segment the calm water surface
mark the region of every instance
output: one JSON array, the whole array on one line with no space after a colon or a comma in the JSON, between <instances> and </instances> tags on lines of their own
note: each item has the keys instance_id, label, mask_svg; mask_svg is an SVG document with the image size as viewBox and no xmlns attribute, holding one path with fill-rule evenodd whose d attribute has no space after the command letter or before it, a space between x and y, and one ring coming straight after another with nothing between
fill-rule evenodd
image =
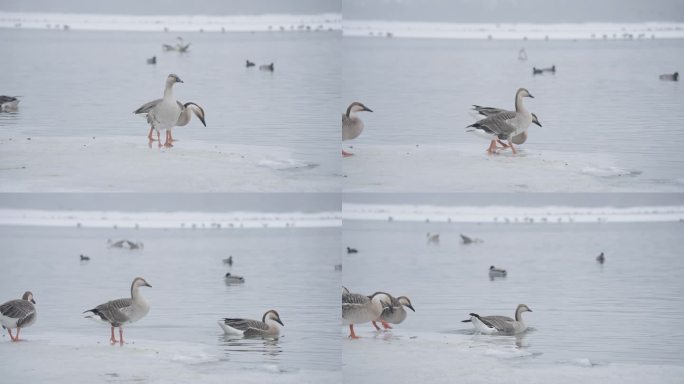
<instances>
[{"instance_id":1,"label":"calm water surface","mask_svg":"<svg viewBox=\"0 0 684 384\"><path fill-rule=\"evenodd\" d=\"M337 160L328 152L339 147L339 32L285 33L183 33L184 40L191 43L190 53L162 52L162 43L174 44L178 33L164 33L19 30L2 29L0 33L0 49L6 53L4 69L0 74L1 94L22 96L19 113L0 113L0 127L8 133L26 135L74 136L139 135L144 139L147 131L146 122L131 112L144 103L162 97L166 75L177 73L185 83L175 85L174 96L182 102L193 101L203 106L206 112L206 129L195 119L190 125L177 130L178 139L194 139L227 143L287 146L295 149L301 156L318 157L318 163ZM246 58L260 64L275 63L274 73L245 68ZM145 65L145 59L157 55L157 66Z\"/></svg>"},{"instance_id":2,"label":"calm water surface","mask_svg":"<svg viewBox=\"0 0 684 384\"><path fill-rule=\"evenodd\" d=\"M525 303L535 312L523 314L530 330L516 340L513 336L471 336L479 343L489 343L495 348L515 344L531 352L535 362L546 363L583 359L598 363L670 364L681 365L684 348L684 284L681 278L684 268L680 250L682 223L622 224L538 224L526 225L406 223L393 222L345 221L344 244L359 249L358 255L344 255L344 285L354 291L371 293L380 290L410 297L416 310L394 332L406 336L416 332L473 334L472 326L460 322L472 311L484 315L504 315L513 317L516 304ZM490 265L508 269L508 278L491 281L487 272ZM481 238L485 243L466 246L460 244L459 233ZM426 245L426 232L441 233L441 244ZM602 250L606 255L605 265L598 264L594 259ZM369 334L369 324L359 328Z\"/></svg>"},{"instance_id":3,"label":"calm water surface","mask_svg":"<svg viewBox=\"0 0 684 384\"><path fill-rule=\"evenodd\" d=\"M339 287L341 276L333 267L339 260L339 229L167 230L133 230L20 227L1 227L0 231L5 276L0 283L2 301L10 299L19 291L32 290L37 300L38 322L26 333L49 338L51 331L90 336L93 342L108 342L109 328L82 318L81 312L110 299L129 296L131 280L136 276L144 276L153 287L141 291L152 306L148 316L127 328L128 342L144 343L144 339L168 342L203 343L212 354L222 356L219 366L204 365L198 369L222 370L258 368L267 365L286 371L309 370L339 370L341 350L339 339ZM278 340L233 340L226 338L216 322L223 317L246 317L260 320L267 309L277 309L285 325ZM146 248L139 252L106 248L107 238L143 241ZM223 277L228 271L246 277L243 285L225 285ZM221 262L231 254L236 261L231 269ZM89 255L92 260L84 264L78 260L81 253Z\"/></svg>"},{"instance_id":4,"label":"calm water surface","mask_svg":"<svg viewBox=\"0 0 684 384\"><path fill-rule=\"evenodd\" d=\"M345 104L358 99L375 111L364 115L366 129L358 141L376 144L429 144L444 143L458 148L459 143L485 143L482 139L465 133L464 128L475 120L467 113L473 104L513 109L515 90L520 87L527 87L536 98L524 100L528 109L538 115L543 127L531 126L526 146L535 150L549 149L587 154L598 153L614 154L621 166L643 173L646 178L671 180L684 178L684 157L680 154L684 141L684 108L684 89L679 82L660 82L658 75L682 70L684 66L684 40L600 41L474 41L464 40L343 38L343 74L342 97ZM532 76L532 67L547 67L556 64L556 75ZM528 61L518 61L518 50L524 47L528 54Z\"/></svg>"}]
</instances>

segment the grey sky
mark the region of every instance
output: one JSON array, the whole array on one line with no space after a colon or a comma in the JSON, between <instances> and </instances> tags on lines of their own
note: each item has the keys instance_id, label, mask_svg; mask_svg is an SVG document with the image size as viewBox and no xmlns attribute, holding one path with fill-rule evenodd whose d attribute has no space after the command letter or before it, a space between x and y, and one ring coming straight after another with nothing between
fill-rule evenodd
<instances>
[{"instance_id":1,"label":"grey sky","mask_svg":"<svg viewBox=\"0 0 684 384\"><path fill-rule=\"evenodd\" d=\"M262 212L305 212L340 211L340 194L330 193L318 193L314 194L300 193L245 193L223 194L202 193L192 194L128 194L124 193L114 194L105 193L85 194L80 193L56 194L9 193L0 195L0 208L21 209L57 210L136 211L161 212L183 211L204 212L226 212L239 211Z\"/></svg>"},{"instance_id":2,"label":"grey sky","mask_svg":"<svg viewBox=\"0 0 684 384\"><path fill-rule=\"evenodd\" d=\"M342 0L343 18L368 20L372 19L410 21L475 22L521 22L544 23L575 22L632 22L655 21L684 21L684 0L679 0Z\"/></svg>"},{"instance_id":3,"label":"grey sky","mask_svg":"<svg viewBox=\"0 0 684 384\"><path fill-rule=\"evenodd\" d=\"M0 0L0 10L17 12L80 13L141 14L139 15L161 14L248 15L271 13L282 14L308 14L340 12L340 0L198 0L181 1L177 0L118 0L114 1L106 0Z\"/></svg>"}]
</instances>

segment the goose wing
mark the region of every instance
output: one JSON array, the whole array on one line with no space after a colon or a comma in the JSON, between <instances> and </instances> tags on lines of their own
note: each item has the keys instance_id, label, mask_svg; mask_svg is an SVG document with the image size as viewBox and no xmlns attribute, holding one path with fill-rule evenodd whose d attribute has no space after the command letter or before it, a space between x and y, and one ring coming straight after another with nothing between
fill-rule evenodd
<instances>
[{"instance_id":1,"label":"goose wing","mask_svg":"<svg viewBox=\"0 0 684 384\"><path fill-rule=\"evenodd\" d=\"M477 105L473 105L473 109L481 115L487 117L503 112L507 112L509 111L503 109L491 107L485 107Z\"/></svg>"},{"instance_id":2,"label":"goose wing","mask_svg":"<svg viewBox=\"0 0 684 384\"><path fill-rule=\"evenodd\" d=\"M490 327L494 328L498 331L504 333L508 333L516 331L514 327L515 320L509 317L503 316L480 316L479 319L486 325Z\"/></svg>"},{"instance_id":3,"label":"goose wing","mask_svg":"<svg viewBox=\"0 0 684 384\"><path fill-rule=\"evenodd\" d=\"M245 336L258 335L269 330L268 325L261 321L253 320L249 319L231 318L226 318L222 321L227 325L235 329L242 331Z\"/></svg>"},{"instance_id":4,"label":"goose wing","mask_svg":"<svg viewBox=\"0 0 684 384\"><path fill-rule=\"evenodd\" d=\"M0 312L3 316L15 319L18 319L17 325L21 328L21 325L31 320L31 318L35 316L35 308L32 303L26 300L20 299L12 300L0 305Z\"/></svg>"},{"instance_id":5,"label":"goose wing","mask_svg":"<svg viewBox=\"0 0 684 384\"><path fill-rule=\"evenodd\" d=\"M506 139L517 129L509 123L516 117L516 112L512 111L505 111L492 115L484 119L478 121L470 126L484 131L489 134L497 135L501 139Z\"/></svg>"},{"instance_id":6,"label":"goose wing","mask_svg":"<svg viewBox=\"0 0 684 384\"><path fill-rule=\"evenodd\" d=\"M104 321L111 323L112 325L117 326L130 320L130 313L132 305L132 299L128 298L123 298L121 299L113 300L98 306L90 311L101 318Z\"/></svg>"}]
</instances>

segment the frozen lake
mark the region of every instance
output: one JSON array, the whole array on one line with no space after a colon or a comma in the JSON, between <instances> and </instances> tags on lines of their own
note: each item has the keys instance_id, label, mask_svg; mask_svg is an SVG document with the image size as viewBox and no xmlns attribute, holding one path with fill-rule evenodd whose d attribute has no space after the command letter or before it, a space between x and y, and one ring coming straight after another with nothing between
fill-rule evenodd
<instances>
[{"instance_id":1,"label":"frozen lake","mask_svg":"<svg viewBox=\"0 0 684 384\"><path fill-rule=\"evenodd\" d=\"M376 333L370 324L356 326L360 341L345 340L343 351L343 373L346 383L363 379L384 382L410 377L413 381L452 382L457 378L470 382L514 382L567 382L581 378L590 382L605 382L618 379L622 382L676 382L683 372L684 334L678 330L684 317L684 285L681 280L684 266L680 256L682 222L583 223L543 224L452 223L345 220L343 245L358 248L359 254L344 255L344 285L354 292L370 293L380 290L409 297L416 311L392 331ZM503 315L511 317L518 303L526 303L534 312L523 314L529 330L520 336L491 336L474 334L471 324L461 323L471 311L483 315ZM508 270L508 277L491 281L487 275L490 264ZM462 245L459 237L461 233L484 240L481 244ZM437 245L426 244L426 232L440 233L441 242ZM601 252L605 252L606 262L601 266L594 259ZM345 326L339 333L343 339L349 332Z\"/></svg>"},{"instance_id":2,"label":"frozen lake","mask_svg":"<svg viewBox=\"0 0 684 384\"><path fill-rule=\"evenodd\" d=\"M333 269L339 261L339 228L228 229L101 229L66 227L4 226L0 228L5 276L0 282L3 302L30 289L36 296L38 316L36 324L21 333L27 341L18 344L10 343L5 331L0 339L0 356L5 363L2 375L14 382L27 379L72 382L132 381L147 382L225 382L227 376L241 382L315 382L340 380L339 306L338 294L341 275ZM109 346L109 328L83 318L81 312L107 300L129 295L130 283L135 276L143 276L153 287L141 291L152 306L148 316L125 329L126 346ZM233 340L226 338L216 322L222 317L242 317L258 319L269 309L277 309L285 325L278 340ZM133 251L106 248L108 238L144 241L144 251ZM223 276L228 271L246 277L242 285L226 285ZM235 259L232 269L221 261L230 255ZM91 256L90 262L79 262L79 253Z\"/></svg>"},{"instance_id":3,"label":"frozen lake","mask_svg":"<svg viewBox=\"0 0 684 384\"><path fill-rule=\"evenodd\" d=\"M249 190L249 179L255 191L339 191L339 82L340 74L339 53L340 31L278 33L114 32L0 29L0 49L9 53L5 71L0 74L1 94L23 96L16 113L0 113L0 140L4 149L2 173L13 183L3 181L0 190L83 191L87 190L132 191L189 191L188 184L219 185L216 191ZM185 82L174 87L174 97L183 102L193 101L205 108L207 128L194 118L189 125L175 130L176 147L170 150L147 149L147 122L132 112L143 104L162 96L165 78L170 73L176 73ZM175 44L178 35L191 44L189 53L162 52L162 44ZM141 161L147 165L144 173L149 183L127 182L129 175L138 173ZM275 63L274 73L244 67L247 59L260 64ZM157 55L157 65L146 65L144 59ZM43 163L36 163L32 151L40 151ZM169 157L177 159L181 164L168 167ZM83 148L98 144L93 153L85 153ZM87 176L74 181L71 172ZM32 145L33 149L18 147L18 142ZM235 163L245 158L250 168ZM294 178L295 184L278 188ZM118 180L109 186L101 186L109 180ZM158 160L146 158L155 155Z\"/></svg>"},{"instance_id":4,"label":"frozen lake","mask_svg":"<svg viewBox=\"0 0 684 384\"><path fill-rule=\"evenodd\" d=\"M516 40L397 39L345 37L342 42L344 75L342 97L345 105L352 101L361 101L375 112L360 114L367 127L359 138L344 144L354 146L355 157L344 159L345 191L413 192L468 191L684 191L684 158L680 150L684 142L684 131L677 129L684 121L684 90L679 83L659 81L658 76L684 67L684 39L627 40ZM469 113L472 104L514 109L514 93L520 87L526 87L536 98L524 100L526 107L537 115L543 127L530 126L528 141L519 147L521 155L512 159L509 152L501 156L489 157L484 153L489 143L463 129L475 121ZM532 75L532 67L548 67L556 65L556 74ZM528 61L518 61L518 50L526 48Z\"/></svg>"}]
</instances>

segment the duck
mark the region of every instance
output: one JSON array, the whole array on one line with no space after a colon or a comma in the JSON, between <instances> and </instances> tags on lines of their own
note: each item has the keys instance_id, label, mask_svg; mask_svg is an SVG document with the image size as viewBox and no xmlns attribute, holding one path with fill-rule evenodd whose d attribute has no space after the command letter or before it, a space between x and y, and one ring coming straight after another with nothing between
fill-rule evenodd
<instances>
[{"instance_id":1,"label":"duck","mask_svg":"<svg viewBox=\"0 0 684 384\"><path fill-rule=\"evenodd\" d=\"M660 81L661 80L670 81L678 81L678 72L676 72L672 74L663 74L659 76Z\"/></svg>"},{"instance_id":2,"label":"duck","mask_svg":"<svg viewBox=\"0 0 684 384\"><path fill-rule=\"evenodd\" d=\"M362 132L364 128L364 122L355 114L359 112L373 112L370 108L366 107L363 103L355 101L348 106L346 113L342 114L342 141L352 140L357 138ZM342 150L343 157L353 156L353 153Z\"/></svg>"},{"instance_id":3,"label":"duck","mask_svg":"<svg viewBox=\"0 0 684 384\"><path fill-rule=\"evenodd\" d=\"M229 272L224 276L226 283L233 284L237 284L244 283L245 281L244 277L236 275L234 275Z\"/></svg>"},{"instance_id":4,"label":"duck","mask_svg":"<svg viewBox=\"0 0 684 384\"><path fill-rule=\"evenodd\" d=\"M343 287L342 300L342 320L343 324L348 325L350 330L349 338L354 339L360 338L355 333L353 328L355 324L360 324L376 320L382 313L384 309L390 307L391 298L387 293L381 292L377 292L370 296L356 293L350 293L349 290Z\"/></svg>"},{"instance_id":5,"label":"duck","mask_svg":"<svg viewBox=\"0 0 684 384\"><path fill-rule=\"evenodd\" d=\"M604 264L605 260L605 257L603 252L602 252L596 257L596 261L601 264Z\"/></svg>"},{"instance_id":6,"label":"duck","mask_svg":"<svg viewBox=\"0 0 684 384\"><path fill-rule=\"evenodd\" d=\"M7 329L11 339L11 341L16 342L20 340L19 336L21 328L27 328L35 323L37 316L36 309L34 305L36 302L31 291L26 291L22 296L22 298L8 301L0 305L0 323L4 329ZM12 336L12 329L16 329L16 336Z\"/></svg>"},{"instance_id":7,"label":"duck","mask_svg":"<svg viewBox=\"0 0 684 384\"><path fill-rule=\"evenodd\" d=\"M146 59L146 63L148 64L155 65L157 61L156 58L156 56L154 56L151 58Z\"/></svg>"},{"instance_id":8,"label":"duck","mask_svg":"<svg viewBox=\"0 0 684 384\"><path fill-rule=\"evenodd\" d=\"M246 66L247 68L255 66L255 63L248 60L246 60Z\"/></svg>"},{"instance_id":9,"label":"duck","mask_svg":"<svg viewBox=\"0 0 684 384\"><path fill-rule=\"evenodd\" d=\"M497 269L494 265L490 266L489 271L488 273L490 278L501 277L505 277L508 275L507 274L506 270L498 268Z\"/></svg>"},{"instance_id":10,"label":"duck","mask_svg":"<svg viewBox=\"0 0 684 384\"><path fill-rule=\"evenodd\" d=\"M259 70L266 71L274 72L274 63L271 63L267 65L261 65L259 66Z\"/></svg>"},{"instance_id":11,"label":"duck","mask_svg":"<svg viewBox=\"0 0 684 384\"><path fill-rule=\"evenodd\" d=\"M105 323L111 325L111 335L110 340L111 344L117 343L114 332L114 328L119 328L119 341L120 345L124 345L123 330L123 325L134 323L146 316L149 311L150 306L139 291L139 287L152 287L143 277L136 277L131 284L131 297L112 300L85 311L83 313L90 313L87 318Z\"/></svg>"},{"instance_id":12,"label":"duck","mask_svg":"<svg viewBox=\"0 0 684 384\"><path fill-rule=\"evenodd\" d=\"M505 316L480 316L475 313L470 313L470 319L464 320L461 322L471 322L476 330L481 333L488 334L493 334L497 333L504 334L517 334L525 331L527 328L522 318L522 313L527 312L533 312L526 304L519 304L515 312L515 320Z\"/></svg>"},{"instance_id":13,"label":"duck","mask_svg":"<svg viewBox=\"0 0 684 384\"><path fill-rule=\"evenodd\" d=\"M90 259L90 257L82 254L80 254L80 260L83 261L89 261Z\"/></svg>"},{"instance_id":14,"label":"duck","mask_svg":"<svg viewBox=\"0 0 684 384\"><path fill-rule=\"evenodd\" d=\"M372 324L378 331L381 328L375 322L380 321L384 329L392 329L391 324L399 324L403 322L407 316L407 312L404 307L408 308L414 312L416 312L409 298L405 296L400 296L396 298L390 295L390 306L384 309L381 314Z\"/></svg>"},{"instance_id":15,"label":"duck","mask_svg":"<svg viewBox=\"0 0 684 384\"><path fill-rule=\"evenodd\" d=\"M234 265L233 264L233 260L232 255L227 258L223 259L223 263L228 264L230 266Z\"/></svg>"},{"instance_id":16,"label":"duck","mask_svg":"<svg viewBox=\"0 0 684 384\"><path fill-rule=\"evenodd\" d=\"M223 330L225 334L234 336L251 337L262 337L273 338L278 337L280 333L280 329L277 324L284 327L284 325L277 311L272 309L264 313L261 321L241 318L225 318L218 322L218 324Z\"/></svg>"},{"instance_id":17,"label":"duck","mask_svg":"<svg viewBox=\"0 0 684 384\"><path fill-rule=\"evenodd\" d=\"M358 250L347 246L346 248L347 250L347 254L354 254L358 253Z\"/></svg>"}]
</instances>

